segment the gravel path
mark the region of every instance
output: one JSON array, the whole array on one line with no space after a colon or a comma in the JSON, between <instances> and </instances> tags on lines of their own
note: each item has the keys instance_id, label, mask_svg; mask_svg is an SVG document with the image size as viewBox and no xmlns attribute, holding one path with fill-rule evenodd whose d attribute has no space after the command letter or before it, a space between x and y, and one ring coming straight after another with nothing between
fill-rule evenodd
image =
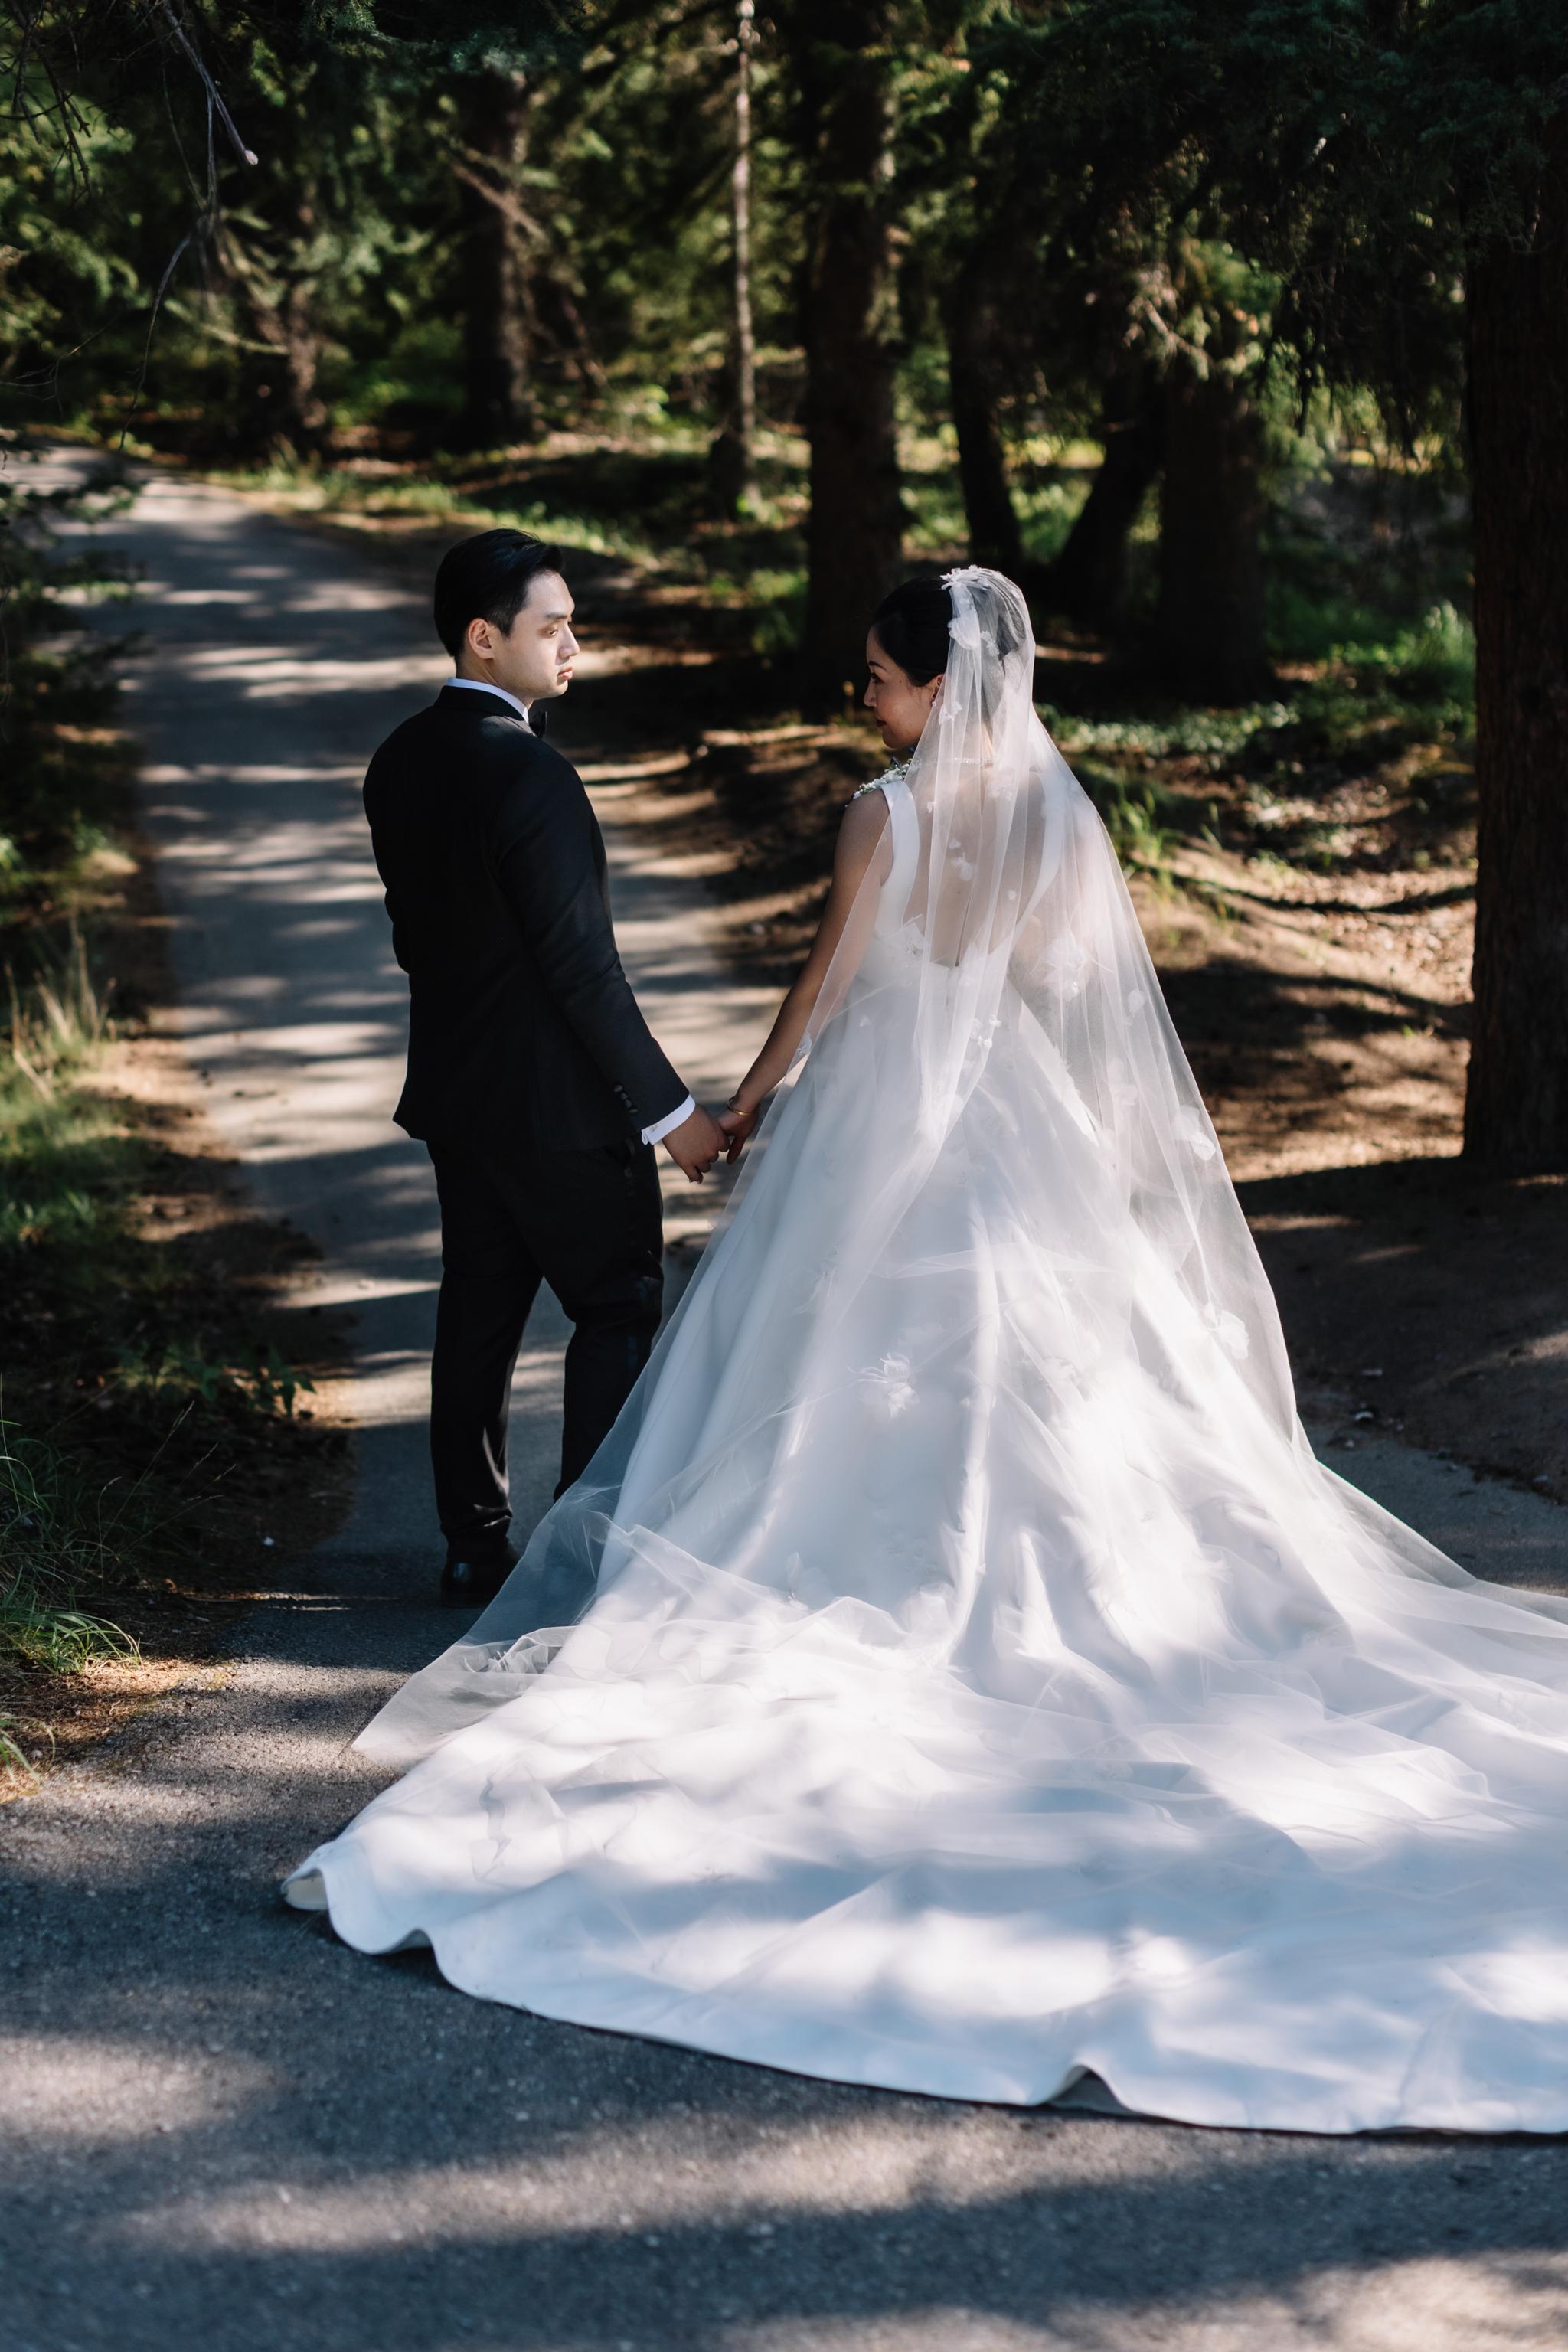
<instances>
[{"instance_id":1,"label":"gravel path","mask_svg":"<svg viewBox=\"0 0 1568 2352\"><path fill-rule=\"evenodd\" d=\"M392 1682L440 1642L422 1423L435 1268L433 1198L424 1158L392 1130L404 1006L358 807L367 751L439 677L421 603L339 547L222 492L157 479L107 536L130 546L148 571L132 710L148 751L146 805L175 929L183 1034L261 1206L292 1217L324 1246L309 1294L360 1305L359 1357L344 1399L359 1428L358 1504L343 1530L307 1560L279 1564L225 1679L181 1694L2 1816L0 2352L153 2351L199 2345L207 2352L1019 2352L1019 2347L1491 2352L1568 2336L1568 2148L1557 2142L1333 2141L1201 2132L1120 2116L956 2106L824 2085L520 2016L450 1992L423 1954L367 1961L277 1900L277 1878L378 1783L343 1745ZM698 889L615 828L615 784L636 766L636 747L595 739L591 661L560 733L605 795L622 940L657 1029L700 1087L732 1083L763 1009L700 945ZM1558 1507L1381 1444L1332 1458L1474 1567L1561 1584L1568 1559ZM542 1318L518 1374L519 1516L548 1493L562 1325Z\"/></svg>"}]
</instances>

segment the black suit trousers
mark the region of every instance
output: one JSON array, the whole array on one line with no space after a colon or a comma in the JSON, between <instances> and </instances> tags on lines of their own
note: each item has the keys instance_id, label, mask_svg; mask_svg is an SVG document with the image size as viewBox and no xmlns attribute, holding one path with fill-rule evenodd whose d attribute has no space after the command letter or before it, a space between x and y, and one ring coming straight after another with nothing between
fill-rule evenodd
<instances>
[{"instance_id":1,"label":"black suit trousers","mask_svg":"<svg viewBox=\"0 0 1568 2352\"><path fill-rule=\"evenodd\" d=\"M574 1328L567 1351L560 1494L579 1476L607 1432L650 1353L660 1318L662 1286L661 1202L654 1150L628 1140L580 1150L500 1154L451 1144L429 1144L441 1204L443 1268L432 1370L431 1445L439 1520L451 1556L482 1560L501 1552L510 1521L506 1432L511 1376L522 1333L542 1279L550 1286Z\"/></svg>"}]
</instances>

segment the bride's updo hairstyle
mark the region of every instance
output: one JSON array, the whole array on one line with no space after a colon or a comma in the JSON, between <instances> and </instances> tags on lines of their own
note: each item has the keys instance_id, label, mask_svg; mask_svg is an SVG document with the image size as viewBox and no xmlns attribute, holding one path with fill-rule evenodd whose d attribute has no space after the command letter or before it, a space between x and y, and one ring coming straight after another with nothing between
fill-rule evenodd
<instances>
[{"instance_id":1,"label":"bride's updo hairstyle","mask_svg":"<svg viewBox=\"0 0 1568 2352\"><path fill-rule=\"evenodd\" d=\"M918 686L946 673L949 666L953 604L951 589L942 581L915 576L891 591L878 606L870 624L885 654ZM1005 605L989 602L986 617L994 636L998 667L982 677L982 717L989 726L1001 691L1008 660L1021 650L1024 641Z\"/></svg>"},{"instance_id":2,"label":"bride's updo hairstyle","mask_svg":"<svg viewBox=\"0 0 1568 2352\"><path fill-rule=\"evenodd\" d=\"M950 590L938 580L917 577L905 581L885 596L875 611L870 624L885 654L916 685L924 685L948 668L953 604Z\"/></svg>"}]
</instances>

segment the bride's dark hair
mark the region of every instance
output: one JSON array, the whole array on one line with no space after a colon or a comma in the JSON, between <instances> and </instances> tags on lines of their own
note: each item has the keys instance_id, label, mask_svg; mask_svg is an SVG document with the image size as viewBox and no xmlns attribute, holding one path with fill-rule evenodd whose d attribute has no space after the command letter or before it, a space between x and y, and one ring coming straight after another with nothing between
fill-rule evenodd
<instances>
[{"instance_id":1,"label":"bride's dark hair","mask_svg":"<svg viewBox=\"0 0 1568 2352\"><path fill-rule=\"evenodd\" d=\"M949 665L953 604L951 591L943 582L927 577L913 577L891 591L877 608L870 624L885 654L918 686L945 674ZM984 625L989 629L998 666L982 670L981 709L988 724L1003 690L1003 668L1009 657L1019 653L1025 643L1004 601L989 597Z\"/></svg>"},{"instance_id":2,"label":"bride's dark hair","mask_svg":"<svg viewBox=\"0 0 1568 2352\"><path fill-rule=\"evenodd\" d=\"M951 592L939 579L917 577L905 581L885 596L875 611L870 623L885 653L916 685L922 685L947 670L953 605Z\"/></svg>"}]
</instances>

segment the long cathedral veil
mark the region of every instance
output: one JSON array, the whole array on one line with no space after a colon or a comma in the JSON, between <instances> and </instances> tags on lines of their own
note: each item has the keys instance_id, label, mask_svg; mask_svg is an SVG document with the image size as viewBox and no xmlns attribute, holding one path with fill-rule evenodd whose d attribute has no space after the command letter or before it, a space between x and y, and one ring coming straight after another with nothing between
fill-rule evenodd
<instances>
[{"instance_id":1,"label":"long cathedral veil","mask_svg":"<svg viewBox=\"0 0 1568 2352\"><path fill-rule=\"evenodd\" d=\"M1279 1593L1316 1586L1321 1561L1464 1585L1465 1573L1317 1465L1299 1421L1275 1304L1195 1083L1173 1028L1111 841L1033 709L1034 635L1020 591L998 572L971 566L951 573L951 658L931 718L901 782L888 784L889 825L845 930L791 1079L770 1105L703 1260L615 1427L578 1485L545 1515L504 1590L463 1638L403 1686L355 1743L375 1757L406 1764L513 1697L571 1647L570 1670L592 1673L600 1650L620 1675L680 1649L682 1613L706 1629L707 1651L690 1635L691 1672L705 1673L725 1640L714 1624L766 1616L771 1642L805 1624L838 1639L852 1595L878 1598L855 1617L853 1638L952 1663L961 1654L985 1563L986 1447L1008 1455L1011 1522L1027 1546L1030 1483L1038 1476L1041 1517L1070 1530L1085 1578L1149 1589L1148 1559L1292 1558ZM835 1459L848 1395L883 1380L893 1412L917 1375L902 1340L866 1369L864 1333L948 1260L964 1259L967 1285L1007 1336L996 1392L977 1400L985 1349L977 1346L952 1409L974 1433L944 1542L960 1592L921 1612L896 1602L900 1560L868 1582L865 1559L835 1559L836 1519L812 1520L810 1463L822 1462L822 1491L847 1493L856 1471ZM594 1608L639 1562L668 1601L615 1628ZM770 1183L772 1152L798 1172L804 1121L816 1121L812 1182ZM946 1185L962 1205L930 1223Z\"/></svg>"},{"instance_id":2,"label":"long cathedral veil","mask_svg":"<svg viewBox=\"0 0 1568 2352\"><path fill-rule=\"evenodd\" d=\"M1099 815L1034 709L1035 635L1021 591L997 572L969 566L946 575L953 607L948 672L906 776L919 830L895 926L919 954L918 1095L890 1147L873 1219L885 1224L923 1184L990 1062L997 1035L1010 1021L1026 1026L1035 1061L1089 1143L1126 1232L1103 1235L1108 1257L1126 1243L1132 1295L1117 1288L1111 1311L1132 1313L1143 1348L1173 1348L1161 1301L1168 1288L1191 1305L1227 1374L1278 1426L1294 1427L1293 1392L1274 1302L1201 1097L1171 1022L1115 851ZM821 996L804 1051L841 1014L882 885L871 875ZM1192 1322L1182 1318L1179 1344L1191 1374Z\"/></svg>"}]
</instances>

